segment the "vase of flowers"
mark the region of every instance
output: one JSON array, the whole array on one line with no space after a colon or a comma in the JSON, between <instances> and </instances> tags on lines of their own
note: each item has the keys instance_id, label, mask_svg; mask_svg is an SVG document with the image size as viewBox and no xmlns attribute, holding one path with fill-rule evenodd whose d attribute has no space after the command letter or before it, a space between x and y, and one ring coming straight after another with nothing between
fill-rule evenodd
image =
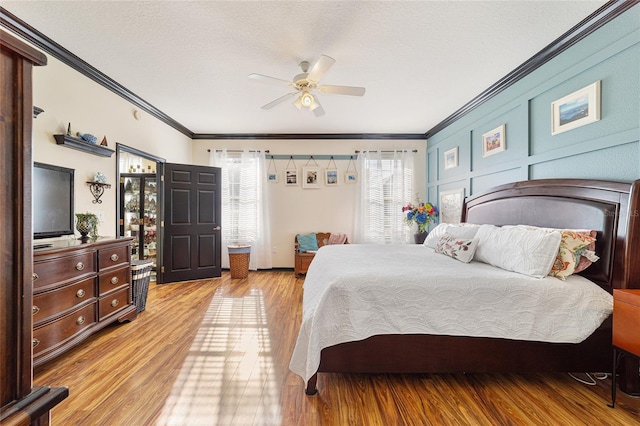
<instances>
[{"instance_id":1,"label":"vase of flowers","mask_svg":"<svg viewBox=\"0 0 640 426\"><path fill-rule=\"evenodd\" d=\"M418 227L418 232L414 235L415 243L418 244L422 244L428 235L427 226L434 222L438 212L437 207L428 202L426 203L421 202L418 197L416 204L409 203L401 209L405 215L404 220L411 227L415 222Z\"/></svg>"}]
</instances>

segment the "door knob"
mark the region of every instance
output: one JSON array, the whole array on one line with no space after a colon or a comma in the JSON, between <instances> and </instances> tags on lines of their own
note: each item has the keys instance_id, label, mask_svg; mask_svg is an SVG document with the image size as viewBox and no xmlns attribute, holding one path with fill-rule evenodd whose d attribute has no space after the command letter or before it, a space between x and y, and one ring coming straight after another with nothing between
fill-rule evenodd
<instances>
[{"instance_id":1,"label":"door knob","mask_svg":"<svg viewBox=\"0 0 640 426\"><path fill-rule=\"evenodd\" d=\"M217 226L212 229L215 231L220 231L221 229L221 227L219 226Z\"/></svg>"}]
</instances>

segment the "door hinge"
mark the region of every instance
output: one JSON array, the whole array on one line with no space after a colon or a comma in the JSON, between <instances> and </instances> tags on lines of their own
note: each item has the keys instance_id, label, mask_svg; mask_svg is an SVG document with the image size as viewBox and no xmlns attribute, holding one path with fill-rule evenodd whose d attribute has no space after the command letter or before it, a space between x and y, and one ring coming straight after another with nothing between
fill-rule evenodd
<instances>
[{"instance_id":1,"label":"door hinge","mask_svg":"<svg viewBox=\"0 0 640 426\"><path fill-rule=\"evenodd\" d=\"M164 175L161 175L160 177L160 181L163 182L164 182Z\"/></svg>"},{"instance_id":2,"label":"door hinge","mask_svg":"<svg viewBox=\"0 0 640 426\"><path fill-rule=\"evenodd\" d=\"M164 223L163 219L160 223L160 226L163 227L164 227Z\"/></svg>"},{"instance_id":3,"label":"door hinge","mask_svg":"<svg viewBox=\"0 0 640 426\"><path fill-rule=\"evenodd\" d=\"M164 273L165 272L165 268L163 265L161 268L161 273Z\"/></svg>"}]
</instances>

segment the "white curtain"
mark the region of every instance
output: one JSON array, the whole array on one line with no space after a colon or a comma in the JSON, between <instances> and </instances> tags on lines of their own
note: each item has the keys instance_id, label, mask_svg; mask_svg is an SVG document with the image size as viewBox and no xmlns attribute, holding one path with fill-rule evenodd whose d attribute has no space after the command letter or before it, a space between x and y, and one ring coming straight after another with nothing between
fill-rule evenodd
<instances>
[{"instance_id":1,"label":"white curtain","mask_svg":"<svg viewBox=\"0 0 640 426\"><path fill-rule=\"evenodd\" d=\"M403 220L404 216L401 208L413 200L414 153L410 151L399 151L387 152L365 151L360 153L357 158L359 174L358 197L357 199L354 242L359 243L392 244L409 243L412 237L413 231Z\"/></svg>"},{"instance_id":2,"label":"white curtain","mask_svg":"<svg viewBox=\"0 0 640 426\"><path fill-rule=\"evenodd\" d=\"M264 152L245 150L241 152L230 152L226 150L211 150L209 165L222 168L222 268L229 268L228 245L251 244L249 270L272 268L269 207L268 192L266 186L266 164Z\"/></svg>"}]
</instances>

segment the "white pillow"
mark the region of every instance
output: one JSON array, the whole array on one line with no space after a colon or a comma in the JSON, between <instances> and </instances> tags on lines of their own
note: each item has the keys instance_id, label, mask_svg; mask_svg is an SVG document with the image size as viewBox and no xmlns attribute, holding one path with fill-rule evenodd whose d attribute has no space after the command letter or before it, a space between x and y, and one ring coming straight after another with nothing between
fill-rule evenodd
<instances>
[{"instance_id":1,"label":"white pillow","mask_svg":"<svg viewBox=\"0 0 640 426\"><path fill-rule=\"evenodd\" d=\"M441 223L436 226L427 236L423 244L425 246L435 249L438 242L444 234L448 233L460 239L473 239L481 225L465 224L455 224Z\"/></svg>"},{"instance_id":2,"label":"white pillow","mask_svg":"<svg viewBox=\"0 0 640 426\"><path fill-rule=\"evenodd\" d=\"M491 225L482 225L475 236L480 240L476 251L474 259L507 270L538 278L542 278L549 274L558 253L561 237L561 233L557 231L549 232L544 230L515 227L502 228Z\"/></svg>"},{"instance_id":3,"label":"white pillow","mask_svg":"<svg viewBox=\"0 0 640 426\"><path fill-rule=\"evenodd\" d=\"M443 254L468 264L472 259L477 248L479 240L477 238L467 239L460 239L449 233L445 233L438 241L434 252Z\"/></svg>"}]
</instances>

